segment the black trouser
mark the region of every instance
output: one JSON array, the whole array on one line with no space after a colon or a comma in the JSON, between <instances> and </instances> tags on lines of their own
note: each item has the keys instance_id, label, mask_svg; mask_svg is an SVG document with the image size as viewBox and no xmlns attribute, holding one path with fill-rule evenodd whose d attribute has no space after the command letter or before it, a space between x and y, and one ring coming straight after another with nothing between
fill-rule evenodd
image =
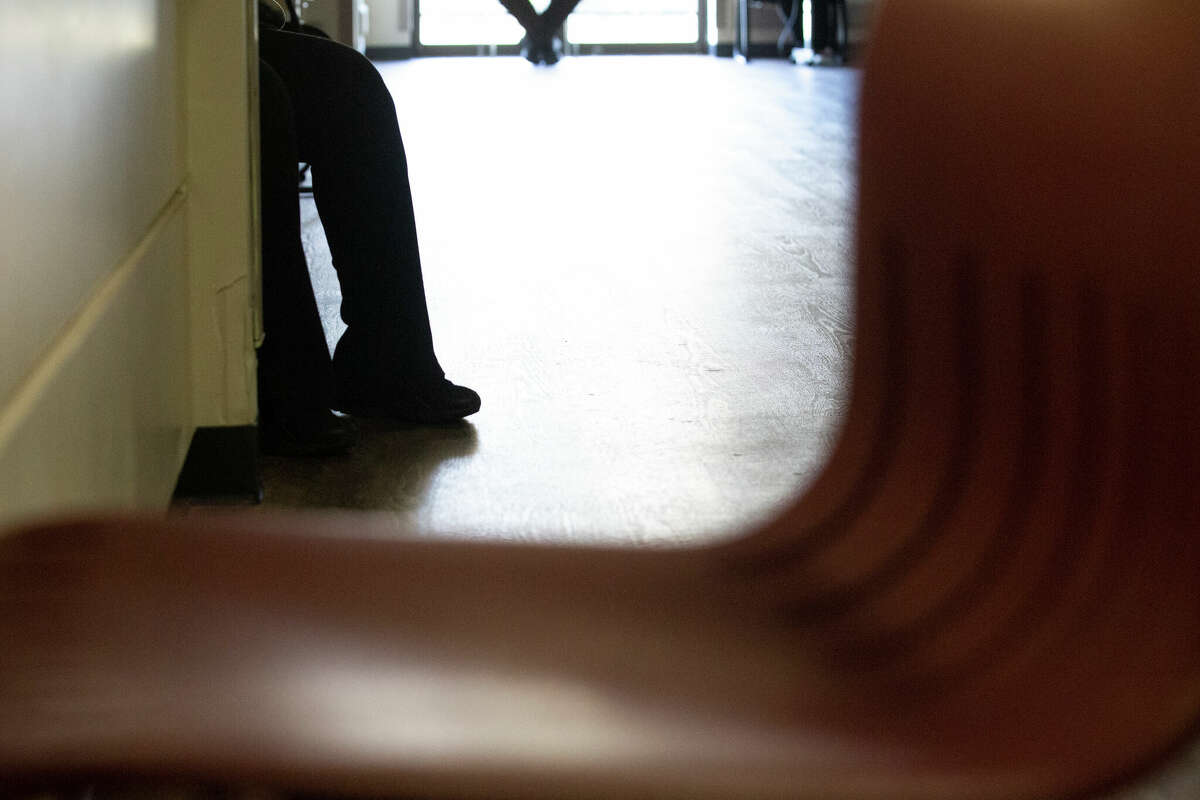
<instances>
[{"instance_id":1,"label":"black trouser","mask_svg":"<svg viewBox=\"0 0 1200 800\"><path fill-rule=\"evenodd\" d=\"M376 69L357 51L326 39L270 29L260 31L260 64L264 344L260 351L260 386L265 408L291 402L331 406L333 377L355 391L390 392L409 384L439 379L443 374L433 350L405 155L392 98ZM315 199L342 290L341 316L349 328L338 343L332 371L301 244L297 171L299 160L311 164Z\"/></svg>"},{"instance_id":2,"label":"black trouser","mask_svg":"<svg viewBox=\"0 0 1200 800\"><path fill-rule=\"evenodd\" d=\"M845 32L842 26L848 25L846 14L845 0L815 0L812 4L812 31L811 48L816 54L830 50L838 54L843 54Z\"/></svg>"},{"instance_id":3,"label":"black trouser","mask_svg":"<svg viewBox=\"0 0 1200 800\"><path fill-rule=\"evenodd\" d=\"M540 17L534 10L529 0L499 0L505 7L530 34L537 35L539 28L542 33L549 35L560 28L570 14L581 0L552 0Z\"/></svg>"}]
</instances>

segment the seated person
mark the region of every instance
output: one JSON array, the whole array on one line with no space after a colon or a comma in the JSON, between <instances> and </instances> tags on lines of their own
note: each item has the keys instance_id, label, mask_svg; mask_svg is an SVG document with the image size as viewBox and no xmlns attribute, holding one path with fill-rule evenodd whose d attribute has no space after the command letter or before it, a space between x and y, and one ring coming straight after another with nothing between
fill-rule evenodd
<instances>
[{"instance_id":1,"label":"seated person","mask_svg":"<svg viewBox=\"0 0 1200 800\"><path fill-rule=\"evenodd\" d=\"M426 302L406 160L393 101L378 72L361 53L327 39L271 25L283 19L279 8L266 5L260 29L260 117L261 124L263 311L266 338L259 352L260 430L264 452L287 454L328 454L349 448L354 439L354 426L330 411L416 423L448 423L479 411L481 398L473 391L447 380L435 354ZM297 167L302 160L312 166L313 191L342 291L341 315L348 327L330 359L301 243Z\"/></svg>"},{"instance_id":2,"label":"seated person","mask_svg":"<svg viewBox=\"0 0 1200 800\"><path fill-rule=\"evenodd\" d=\"M521 43L522 55L534 64L542 63L552 65L557 62L561 51L561 44L554 36L581 0L552 0L547 8L539 15L533 8L529 0L501 0L502 5L522 26L527 33Z\"/></svg>"}]
</instances>

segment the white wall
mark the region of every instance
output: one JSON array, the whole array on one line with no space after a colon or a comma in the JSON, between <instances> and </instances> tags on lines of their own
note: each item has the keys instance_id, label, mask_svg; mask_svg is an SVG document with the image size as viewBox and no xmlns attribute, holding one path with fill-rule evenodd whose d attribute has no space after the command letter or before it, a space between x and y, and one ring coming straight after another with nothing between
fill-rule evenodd
<instances>
[{"instance_id":1,"label":"white wall","mask_svg":"<svg viewBox=\"0 0 1200 800\"><path fill-rule=\"evenodd\" d=\"M64 9L60 3L4 3L0 8L0 107L5 108L4 145L0 153L7 202L0 217L0 240L4 241L4 269L0 281L0 315L7 331L0 343L0 397L11 393L30 365L52 343L66 312L80 308L119 261L131 251L184 178L182 143L177 133L179 68L176 22L173 6L148 0L107 0Z\"/></svg>"},{"instance_id":2,"label":"white wall","mask_svg":"<svg viewBox=\"0 0 1200 800\"><path fill-rule=\"evenodd\" d=\"M254 343L261 342L257 161L257 97L256 0L180 0L186 78L184 119L188 149L188 256L190 287L193 423L203 426L242 425L257 420Z\"/></svg>"},{"instance_id":3,"label":"white wall","mask_svg":"<svg viewBox=\"0 0 1200 800\"><path fill-rule=\"evenodd\" d=\"M302 22L319 28L333 39L363 52L367 44L366 37L369 31L370 11L367 0L305 0L295 6Z\"/></svg>"},{"instance_id":4,"label":"white wall","mask_svg":"<svg viewBox=\"0 0 1200 800\"><path fill-rule=\"evenodd\" d=\"M253 0L62 0L53 3L0 1L0 102L6 121L0 132L0 181L6 197L0 215L0 311L6 323L0 342L0 523L31 515L86 508L166 505L194 425L253 421L254 245L253 231L251 90L248 46Z\"/></svg>"},{"instance_id":5,"label":"white wall","mask_svg":"<svg viewBox=\"0 0 1200 800\"><path fill-rule=\"evenodd\" d=\"M412 0L368 0L370 22L367 43L367 47L407 47L413 44L412 38L413 16Z\"/></svg>"}]
</instances>

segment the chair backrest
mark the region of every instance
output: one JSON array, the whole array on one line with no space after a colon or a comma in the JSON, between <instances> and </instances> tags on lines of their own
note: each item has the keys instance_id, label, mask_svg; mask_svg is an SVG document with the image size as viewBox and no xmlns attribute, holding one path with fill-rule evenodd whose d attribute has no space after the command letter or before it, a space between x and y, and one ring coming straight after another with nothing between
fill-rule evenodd
<instances>
[{"instance_id":1,"label":"chair backrest","mask_svg":"<svg viewBox=\"0 0 1200 800\"><path fill-rule=\"evenodd\" d=\"M982 737L972 746L1011 759L1071 751L1099 772L1138 750L1162 745L1200 715L1200 399L1200 43L1200 8L1162 1L1101 0L1097 3L914 0L886 4L872 43L862 97L855 362L851 402L839 445L822 475L800 501L762 532L726 546L731 566L749 582L757 583L810 648L823 649L836 667L899 698L943 702L947 715L975 715Z\"/></svg>"}]
</instances>

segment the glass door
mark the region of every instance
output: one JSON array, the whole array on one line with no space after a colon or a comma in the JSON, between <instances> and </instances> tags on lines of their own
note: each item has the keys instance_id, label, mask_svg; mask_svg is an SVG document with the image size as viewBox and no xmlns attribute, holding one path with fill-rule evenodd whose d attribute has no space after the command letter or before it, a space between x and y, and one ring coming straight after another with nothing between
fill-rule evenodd
<instances>
[{"instance_id":1,"label":"glass door","mask_svg":"<svg viewBox=\"0 0 1200 800\"><path fill-rule=\"evenodd\" d=\"M705 31L704 17L705 4L696 0L583 0L565 24L566 41L579 52L666 51L680 49L695 51L701 48Z\"/></svg>"},{"instance_id":2,"label":"glass door","mask_svg":"<svg viewBox=\"0 0 1200 800\"><path fill-rule=\"evenodd\" d=\"M698 52L704 47L706 0L582 0L564 25L564 41L570 53L628 52ZM513 54L524 31L497 0L415 0L418 52L425 55L446 54ZM550 0L533 0L532 5L540 14L549 4Z\"/></svg>"},{"instance_id":3,"label":"glass door","mask_svg":"<svg viewBox=\"0 0 1200 800\"><path fill-rule=\"evenodd\" d=\"M503 47L507 50L516 47L523 35L523 29L497 0L416 0L419 44L422 48L437 48L470 49ZM550 0L534 0L533 6L540 14Z\"/></svg>"}]
</instances>

